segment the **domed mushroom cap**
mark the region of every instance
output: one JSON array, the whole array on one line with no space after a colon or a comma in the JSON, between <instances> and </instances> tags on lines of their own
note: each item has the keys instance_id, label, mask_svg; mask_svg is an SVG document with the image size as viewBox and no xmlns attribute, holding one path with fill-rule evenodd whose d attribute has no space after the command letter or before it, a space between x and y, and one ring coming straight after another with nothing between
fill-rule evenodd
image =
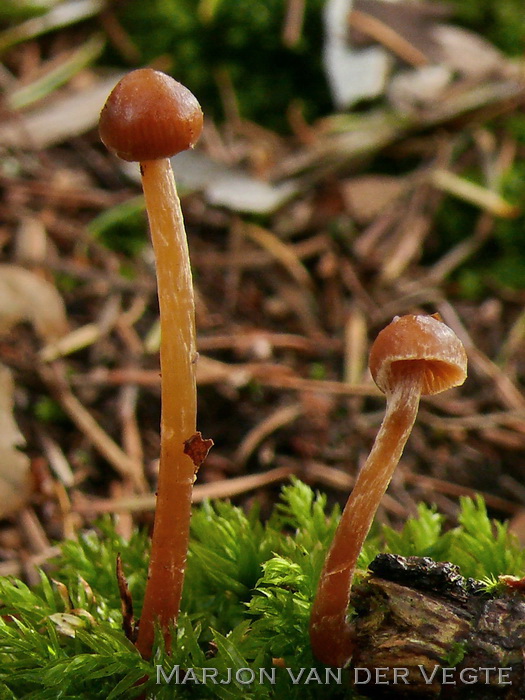
<instances>
[{"instance_id":1,"label":"domed mushroom cap","mask_svg":"<svg viewBox=\"0 0 525 700\"><path fill-rule=\"evenodd\" d=\"M397 317L379 333L371 348L369 365L372 376L378 387L385 393L391 392L402 379L416 372L422 372L423 376L421 394L426 395L437 394L449 388L460 385L465 381L467 374L467 357L463 344L448 326L434 316L414 315Z\"/></svg>"},{"instance_id":2,"label":"domed mushroom cap","mask_svg":"<svg viewBox=\"0 0 525 700\"><path fill-rule=\"evenodd\" d=\"M194 146L201 134L203 123L203 115L199 103L189 90L171 77L161 72L146 68L133 71L125 76L115 87L109 96L100 116L99 131L101 139L107 148L126 161L146 161L169 157Z\"/></svg>"}]
</instances>

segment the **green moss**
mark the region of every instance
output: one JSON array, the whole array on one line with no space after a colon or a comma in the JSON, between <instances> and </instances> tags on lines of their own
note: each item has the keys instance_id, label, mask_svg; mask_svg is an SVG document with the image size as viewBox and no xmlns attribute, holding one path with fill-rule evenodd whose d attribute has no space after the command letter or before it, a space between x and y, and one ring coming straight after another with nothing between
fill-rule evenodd
<instances>
[{"instance_id":1,"label":"green moss","mask_svg":"<svg viewBox=\"0 0 525 700\"><path fill-rule=\"evenodd\" d=\"M485 37L506 53L513 56L522 56L524 32L523 7L522 0L469 0L450 0L450 4L454 7L454 20L460 23Z\"/></svg>"},{"instance_id":2,"label":"green moss","mask_svg":"<svg viewBox=\"0 0 525 700\"><path fill-rule=\"evenodd\" d=\"M308 375L311 379L318 380L323 380L327 378L327 370L325 365L319 361L315 363L311 363L308 369Z\"/></svg>"},{"instance_id":3,"label":"green moss","mask_svg":"<svg viewBox=\"0 0 525 700\"><path fill-rule=\"evenodd\" d=\"M33 409L34 416L40 421L47 423L57 424L68 423L69 419L57 401L47 396L42 396L35 403Z\"/></svg>"},{"instance_id":4,"label":"green moss","mask_svg":"<svg viewBox=\"0 0 525 700\"><path fill-rule=\"evenodd\" d=\"M479 496L474 500L466 497L460 500L461 509L458 528L443 533L443 518L434 509L422 504L418 507L418 518L409 518L401 532L386 528L383 533L388 551L405 556L428 556L438 561L449 561L459 566L463 576L479 580L494 579L503 574L522 575L525 569L525 552L514 535L509 532L506 524L490 521L483 498Z\"/></svg>"},{"instance_id":5,"label":"green moss","mask_svg":"<svg viewBox=\"0 0 525 700\"><path fill-rule=\"evenodd\" d=\"M467 268L460 271L457 276L458 294L461 298L472 301L480 301L486 293L487 289L486 283L484 285L483 274L478 270L471 270Z\"/></svg>"},{"instance_id":6,"label":"green moss","mask_svg":"<svg viewBox=\"0 0 525 700\"><path fill-rule=\"evenodd\" d=\"M193 0L153 0L147 3L135 2L123 3L119 9L119 19L139 49L142 64L151 62L163 55L171 58L171 73L195 93L209 116L222 117L221 91L231 85L242 116L269 127L286 130L286 110L293 101L303 102L308 119L330 110L330 100L321 64L322 32L320 25L324 0L309 0L306 4L304 25L300 40L294 47L286 47L281 39L286 6L281 0L255 0L249 3L226 0L213 3L197 3ZM209 12L202 11L203 6L211 8Z\"/></svg>"},{"instance_id":7,"label":"green moss","mask_svg":"<svg viewBox=\"0 0 525 700\"><path fill-rule=\"evenodd\" d=\"M145 204L143 195L139 195L107 210L92 220L88 227L88 231L110 249L128 256L133 257L140 253L149 240L147 233L145 210Z\"/></svg>"},{"instance_id":8,"label":"green moss","mask_svg":"<svg viewBox=\"0 0 525 700\"><path fill-rule=\"evenodd\" d=\"M16 579L0 578L0 698L85 699L135 698L146 692L161 700L176 697L308 700L320 697L341 699L350 697L345 674L341 684L318 685L325 677L325 669L312 658L308 637L310 609L324 557L339 518L339 509L327 514L326 499L297 480L285 488L271 518L263 525L256 510L248 514L226 502L207 503L195 510L182 613L174 637L172 653L168 656L159 637L154 660L143 661L121 630L122 616L115 574L115 560L119 552L138 615L146 581L149 540L143 533L136 532L128 542L119 537L110 518L103 520L95 531L83 534L75 541L65 542L50 574L42 574L40 585L32 590ZM433 555L459 563L464 574L481 578L524 573L525 554L503 524L491 523L482 500L462 499L460 525L449 533L442 533L443 520L434 509L421 505L417 519L410 519L400 533L385 528L382 543L377 533L369 538L359 563L363 567L385 545L406 554ZM227 678L228 669L273 669L273 659L284 659L292 674L301 674L301 668L313 669L310 683L293 683L285 668L275 669L275 683L217 683L201 684L204 669L216 669L219 678ZM194 670L195 680L175 687L157 679L160 666L167 678L175 667ZM451 648L450 664L460 658L461 648Z\"/></svg>"},{"instance_id":9,"label":"green moss","mask_svg":"<svg viewBox=\"0 0 525 700\"><path fill-rule=\"evenodd\" d=\"M465 643L453 643L450 650L448 655L444 660L444 667L455 667L460 665L466 653L466 647Z\"/></svg>"},{"instance_id":10,"label":"green moss","mask_svg":"<svg viewBox=\"0 0 525 700\"><path fill-rule=\"evenodd\" d=\"M519 161L505 173L497 189L507 201L516 205L520 210L519 215L513 218L501 218L495 217L491 235L481 248L464 262L453 274L452 279L458 283L458 291L461 296L471 299L480 299L486 294L490 286L498 286L503 288L520 289L525 288L525 166ZM435 230L440 233L432 241L432 248L426 255L425 262L431 264L465 239L473 236L479 221L480 211L477 207L447 195L436 215ZM475 172L468 175L475 181L480 179Z\"/></svg>"}]
</instances>

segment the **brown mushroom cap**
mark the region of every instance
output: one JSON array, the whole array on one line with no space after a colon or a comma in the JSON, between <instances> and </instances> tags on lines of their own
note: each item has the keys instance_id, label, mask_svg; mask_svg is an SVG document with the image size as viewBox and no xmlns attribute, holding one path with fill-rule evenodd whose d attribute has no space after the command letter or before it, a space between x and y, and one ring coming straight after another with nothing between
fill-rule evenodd
<instances>
[{"instance_id":1,"label":"brown mushroom cap","mask_svg":"<svg viewBox=\"0 0 525 700\"><path fill-rule=\"evenodd\" d=\"M378 387L385 393L391 392L400 380L416 371L423 371L421 394L432 395L463 383L467 375L467 358L465 350L460 340L448 326L433 316L415 315L409 315L396 318L379 333L371 348L369 365L372 376Z\"/></svg>"},{"instance_id":2,"label":"brown mushroom cap","mask_svg":"<svg viewBox=\"0 0 525 700\"><path fill-rule=\"evenodd\" d=\"M100 116L99 129L101 139L107 148L124 160L139 162L169 157L194 146L202 131L203 115L199 103L190 91L171 77L153 69L146 68L133 71L125 76L115 87L109 96Z\"/></svg>"}]
</instances>

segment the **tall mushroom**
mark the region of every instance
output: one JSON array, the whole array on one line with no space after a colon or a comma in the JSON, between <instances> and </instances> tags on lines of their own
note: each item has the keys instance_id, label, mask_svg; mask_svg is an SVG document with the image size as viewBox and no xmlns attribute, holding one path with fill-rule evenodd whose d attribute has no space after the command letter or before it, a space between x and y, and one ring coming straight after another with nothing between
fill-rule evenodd
<instances>
[{"instance_id":1,"label":"tall mushroom","mask_svg":"<svg viewBox=\"0 0 525 700\"><path fill-rule=\"evenodd\" d=\"M387 399L386 413L370 454L359 474L344 510L324 565L310 619L310 636L313 653L321 662L334 666L346 666L350 660L353 652L352 629L347 619L350 592L357 559L382 497L387 488L401 455L415 420L421 395L432 395L462 384L466 377L467 358L464 347L453 331L436 316L408 315L395 318L377 337L371 349L369 364L372 377Z\"/></svg>"},{"instance_id":2,"label":"tall mushroom","mask_svg":"<svg viewBox=\"0 0 525 700\"><path fill-rule=\"evenodd\" d=\"M149 573L137 642L138 649L145 658L151 655L154 638L154 624L159 624L169 649L170 626L175 624L179 611L188 544L192 489L195 470L194 462L185 452L185 443L196 435L196 380L195 376L196 350L194 297L188 248L181 210L169 157L194 146L202 130L203 118L201 108L192 93L171 77L151 69L140 69L127 74L112 91L101 113L99 127L101 139L108 149L124 160L140 162L142 181L156 262L161 332L160 360L162 379L161 447L156 511Z\"/></svg>"}]
</instances>

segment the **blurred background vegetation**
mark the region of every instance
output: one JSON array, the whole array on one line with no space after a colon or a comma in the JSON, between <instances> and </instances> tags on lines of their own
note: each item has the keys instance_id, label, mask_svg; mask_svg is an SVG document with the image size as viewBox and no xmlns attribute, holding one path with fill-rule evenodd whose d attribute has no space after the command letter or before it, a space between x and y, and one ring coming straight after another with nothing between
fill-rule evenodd
<instances>
[{"instance_id":1,"label":"blurred background vegetation","mask_svg":"<svg viewBox=\"0 0 525 700\"><path fill-rule=\"evenodd\" d=\"M126 67L126 57L138 65L151 64L162 66L197 94L207 116L222 122L234 114L281 134L290 135L290 110L298 110L307 123L331 113L334 108L322 63L324 0L305 0L301 31L288 43L283 35L288 9L294 3L283 0L254 0L250 2L231 0L153 0L148 2L119 1L112 6L136 53L127 57L109 46L101 58L106 63ZM495 223L493 239L456 274L461 292L470 298L483 298L488 283L520 288L525 287L525 219L520 216L511 220L500 220ZM452 0L439 5L452 7L452 21L485 37L509 57L522 58L525 39L525 25L522 0ZM476 208L457 199L448 198L438 210L436 228L440 229L440 243L432 248L425 262L431 263L475 229ZM525 116L521 113L512 113L502 118L489 119L483 126L498 140L506 135L525 146ZM500 194L517 204L525 202L525 163L518 158L498 183ZM415 166L412 160L388 159L381 153L369 170L401 174ZM455 146L458 158L472 146L466 133ZM467 175L473 182L482 183L483 175L477 167L471 167ZM367 110L366 103L358 106L359 111Z\"/></svg>"},{"instance_id":2,"label":"blurred background vegetation","mask_svg":"<svg viewBox=\"0 0 525 700\"><path fill-rule=\"evenodd\" d=\"M275 466L340 493L370 447L382 407L366 373L367 343L396 313L441 311L473 348L471 377L459 399L430 406L405 458L410 472L429 474L441 483L403 482L397 506L386 510L392 521L414 511L416 499L435 501L438 486L447 492L438 505L453 519L457 510L455 486L485 490L510 501L492 503L498 515L514 514L525 500L515 485L523 477L525 353L525 128L523 73L524 0L466 0L384 3L411 21L421 15L469 30L479 41L473 55L493 61L486 74L463 73L459 48L445 88L431 84L427 94L407 103L397 81L408 75L409 87L424 66L424 47L396 30L394 40L383 31L364 42L389 52L389 72L382 90L347 107L336 106L324 63L327 36L324 0L1 0L0 5L0 85L3 97L0 131L1 261L26 266L49 279L63 295L72 328L92 331L90 339L64 353L65 380L116 443L125 432L115 404L126 396L117 379L101 380L94 371L142 370L132 413L148 485L154 492L158 434L158 390L155 282L137 173L105 153L95 128L102 101L123 72L146 65L169 72L195 92L207 117L204 137L190 160L177 160L199 301L199 339L208 376L201 383L201 429L218 443L199 479L211 482L252 472L262 476ZM25 393L16 405L30 454L41 455L38 429L51 432L80 476L65 488L73 502L79 491L109 499L130 485L104 469L104 462L52 383L38 374L40 346L20 329L0 345L0 358L14 370ZM134 308L133 337L118 335L116 318ZM373 14L380 0L355 0L360 12ZM54 536L64 528L58 515L54 524L44 523ZM28 233L36 254L20 243ZM68 98L84 100L74 110Z\"/></svg>"}]
</instances>

